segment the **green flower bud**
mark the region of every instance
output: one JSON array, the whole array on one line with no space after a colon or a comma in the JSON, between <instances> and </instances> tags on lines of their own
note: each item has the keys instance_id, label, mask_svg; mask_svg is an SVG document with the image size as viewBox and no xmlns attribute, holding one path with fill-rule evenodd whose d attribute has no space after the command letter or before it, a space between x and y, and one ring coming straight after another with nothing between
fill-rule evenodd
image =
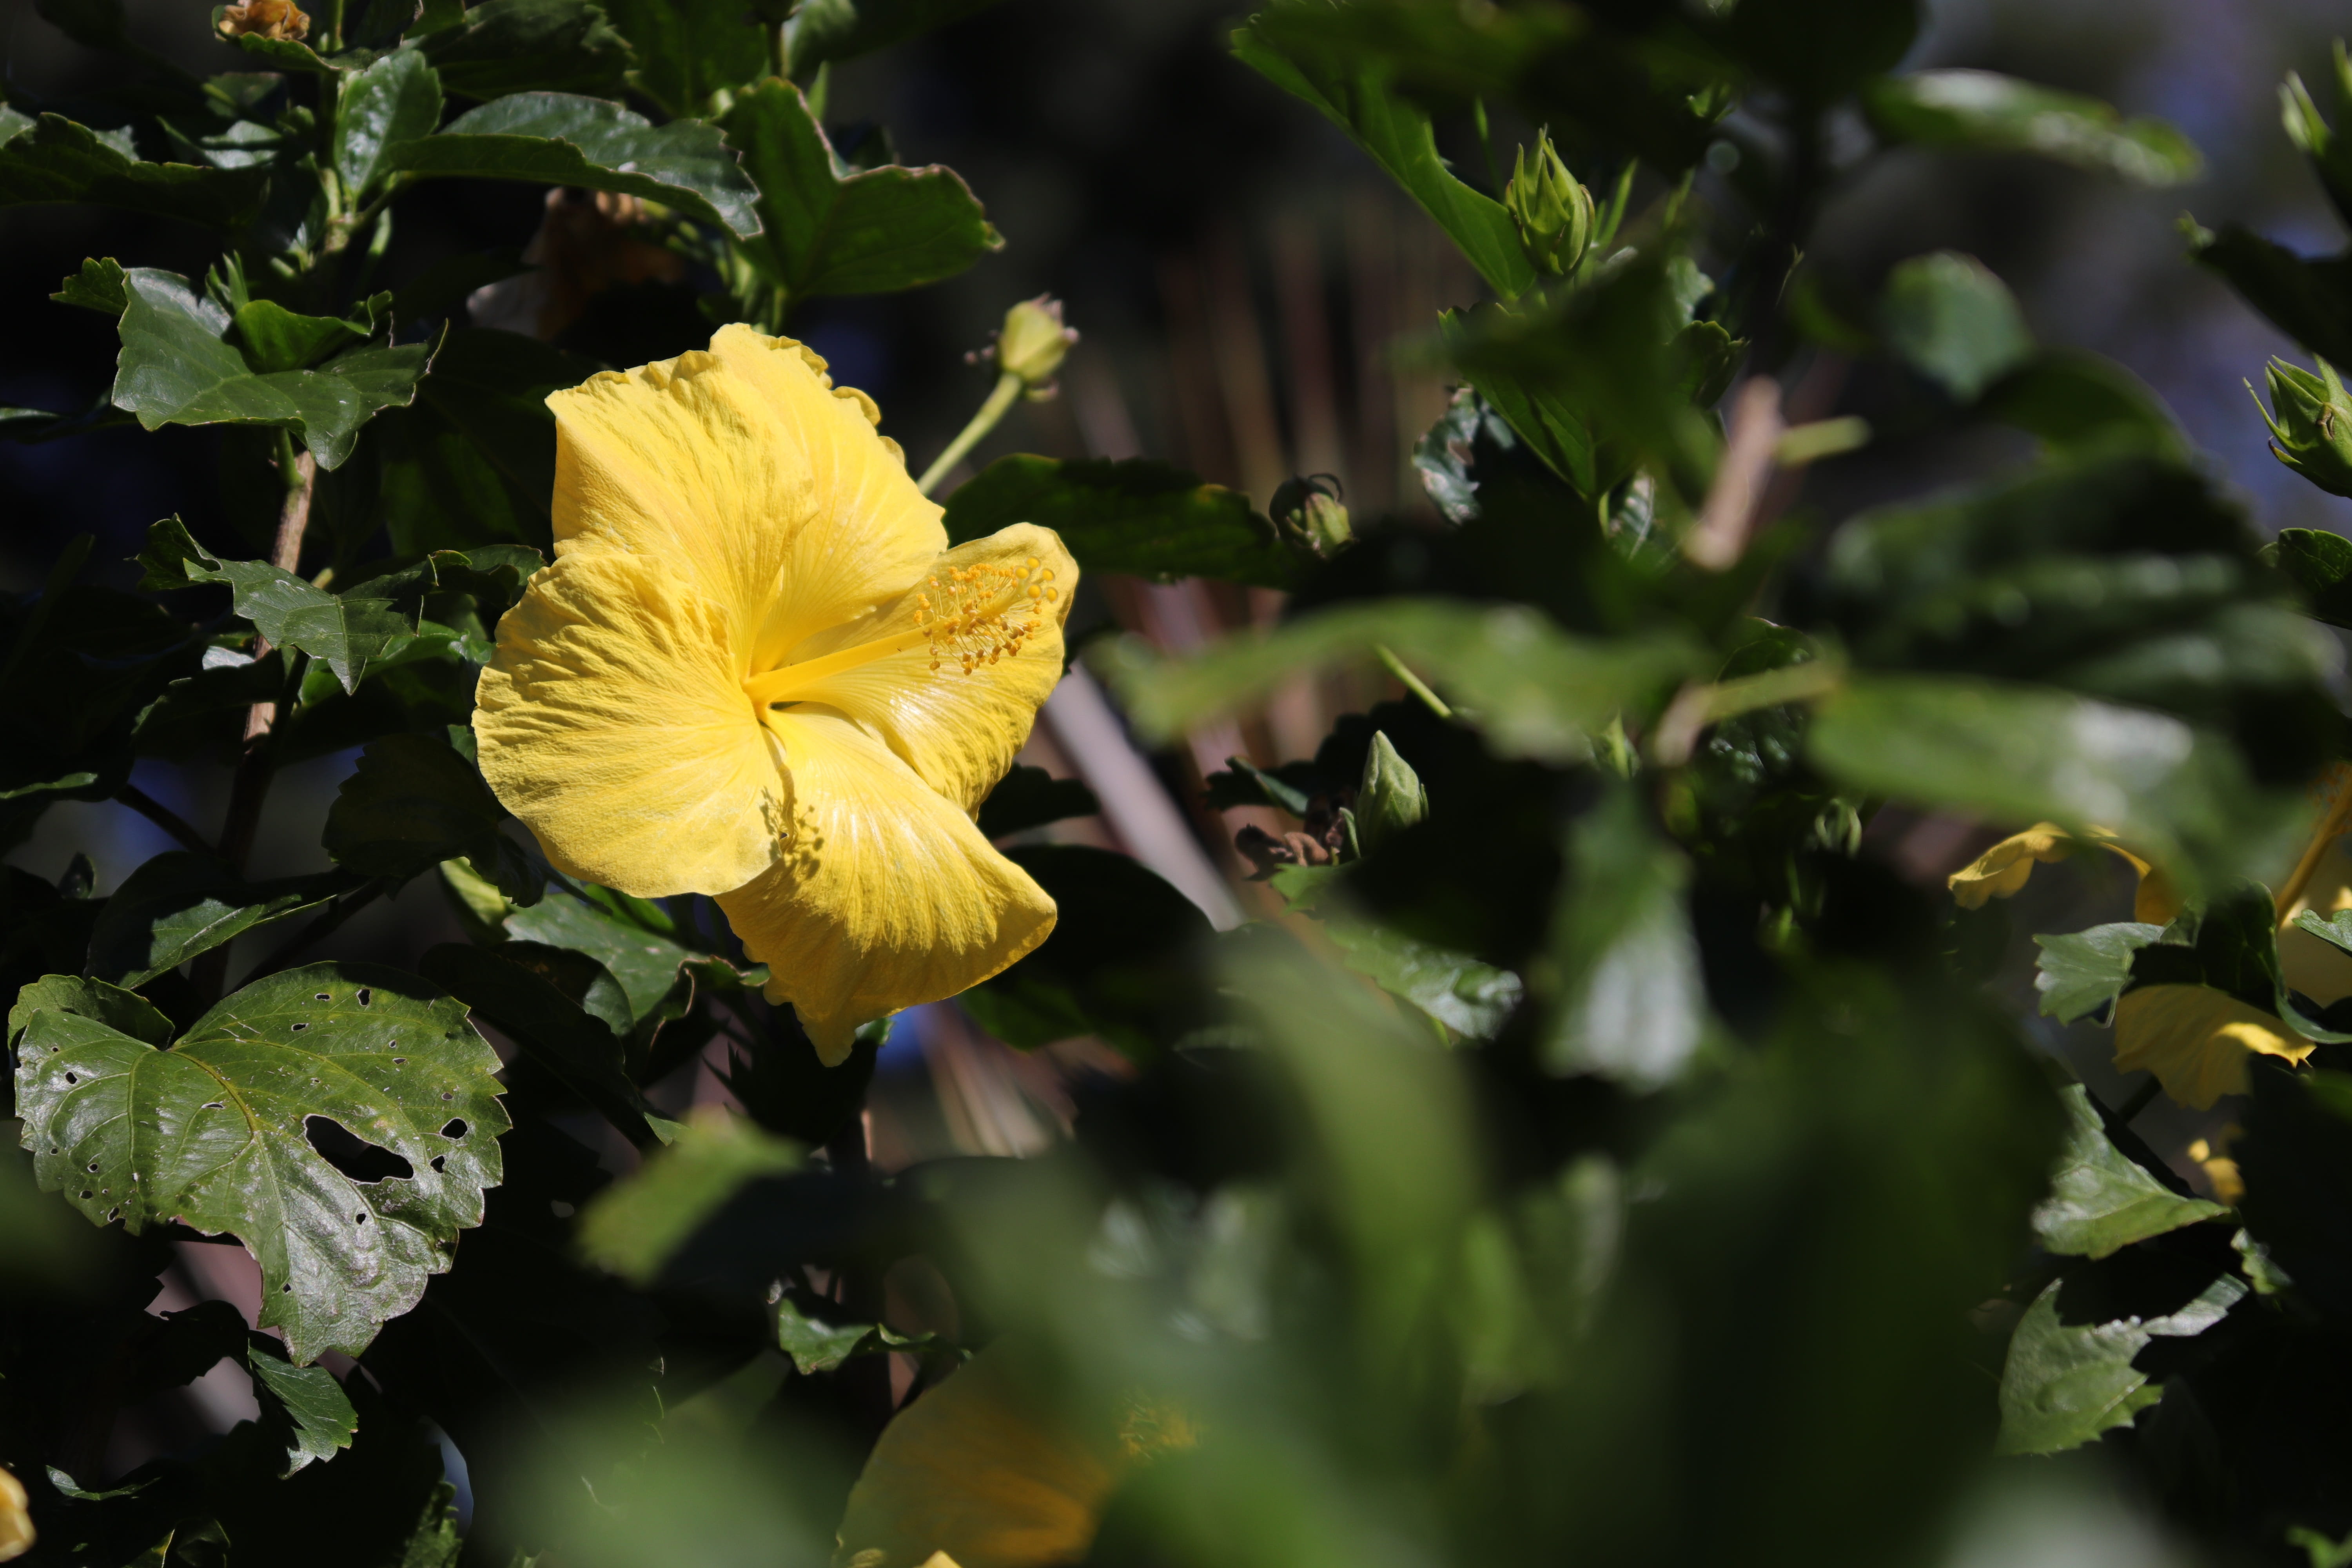
<instances>
[{"instance_id":1,"label":"green flower bud","mask_svg":"<svg viewBox=\"0 0 2352 1568\"><path fill-rule=\"evenodd\" d=\"M979 357L994 359L1003 372L1020 377L1033 400L1049 398L1054 393L1053 380L1071 347L1078 342L1079 332L1063 324L1062 303L1047 294L1020 302L1008 310L994 344Z\"/></svg>"},{"instance_id":2,"label":"green flower bud","mask_svg":"<svg viewBox=\"0 0 2352 1568\"><path fill-rule=\"evenodd\" d=\"M1518 149L1513 175L1505 191L1504 205L1515 222L1527 253L1539 270L1565 276L1576 268L1591 243L1597 221L1596 205L1589 190L1572 177L1545 132L1539 132L1531 159L1526 147Z\"/></svg>"},{"instance_id":3,"label":"green flower bud","mask_svg":"<svg viewBox=\"0 0 2352 1568\"><path fill-rule=\"evenodd\" d=\"M1374 732L1354 809L1354 830L1366 850L1371 849L1403 829L1423 819L1428 812L1427 795L1420 779L1381 731Z\"/></svg>"},{"instance_id":4,"label":"green flower bud","mask_svg":"<svg viewBox=\"0 0 2352 1568\"><path fill-rule=\"evenodd\" d=\"M1339 500L1339 482L1331 475L1315 475L1287 479L1275 493L1269 506L1269 514L1285 538L1318 557L1327 558L1352 543L1352 531L1348 511Z\"/></svg>"},{"instance_id":5,"label":"green flower bud","mask_svg":"<svg viewBox=\"0 0 2352 1568\"><path fill-rule=\"evenodd\" d=\"M2275 357L2266 372L2271 405L2262 412L2273 440L2272 449L2281 461L2323 489L2340 496L2352 496L2352 402L2336 371L2326 360L2318 360L2318 375ZM2261 409L2262 399L2248 387Z\"/></svg>"}]
</instances>

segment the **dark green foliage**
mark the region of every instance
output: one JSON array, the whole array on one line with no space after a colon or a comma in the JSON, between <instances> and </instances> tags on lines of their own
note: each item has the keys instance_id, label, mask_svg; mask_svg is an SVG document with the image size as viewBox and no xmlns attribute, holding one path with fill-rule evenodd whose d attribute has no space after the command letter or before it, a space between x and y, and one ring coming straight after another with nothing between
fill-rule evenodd
<instances>
[{"instance_id":1,"label":"dark green foliage","mask_svg":"<svg viewBox=\"0 0 2352 1568\"><path fill-rule=\"evenodd\" d=\"M628 43L608 20L604 8L589 0L487 0L467 9L461 26L434 31L415 46L450 93L478 100L493 100L511 94L545 91L617 98L631 55Z\"/></svg>"},{"instance_id":2,"label":"dark green foliage","mask_svg":"<svg viewBox=\"0 0 2352 1568\"><path fill-rule=\"evenodd\" d=\"M981 805L978 821L983 836L997 838L1066 818L1094 816L1101 809L1094 792L1079 780L1054 778L1042 769L1016 763Z\"/></svg>"},{"instance_id":3,"label":"dark green foliage","mask_svg":"<svg viewBox=\"0 0 2352 1568\"><path fill-rule=\"evenodd\" d=\"M1272 587L1289 585L1298 574L1297 563L1244 494L1206 483L1178 467L1148 459L1066 461L1018 454L999 459L953 493L944 520L952 542L961 543L995 532L1011 522L1026 521L1055 530L1085 570L1134 574L1160 581L1198 575Z\"/></svg>"}]
</instances>

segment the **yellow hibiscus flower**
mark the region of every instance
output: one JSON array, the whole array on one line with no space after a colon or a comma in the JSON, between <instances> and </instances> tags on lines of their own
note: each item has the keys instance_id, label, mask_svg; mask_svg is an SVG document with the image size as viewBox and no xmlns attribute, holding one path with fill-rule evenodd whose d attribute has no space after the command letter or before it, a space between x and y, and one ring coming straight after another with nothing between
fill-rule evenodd
<instances>
[{"instance_id":1,"label":"yellow hibiscus flower","mask_svg":"<svg viewBox=\"0 0 2352 1568\"><path fill-rule=\"evenodd\" d=\"M1048 1568L1082 1560L1091 1546L1113 1489L1136 1466L1164 1453L1196 1447L1201 1436L1187 1415L1173 1405L1139 1395L1127 1399L1116 1420L1099 1419L1085 1431L1039 1408L1002 1349L991 1349L919 1397L886 1426L848 1500L834 1558L834 1568Z\"/></svg>"},{"instance_id":2,"label":"yellow hibiscus flower","mask_svg":"<svg viewBox=\"0 0 2352 1568\"><path fill-rule=\"evenodd\" d=\"M2274 1016L2205 986L2158 984L2126 992L2116 1006L2115 1066L2121 1071L2153 1071L2170 1099L2195 1109L2209 1109L2223 1095L2247 1092L2250 1056L2261 1053L2300 1063L2315 1045ZM2352 816L2352 772L2339 764L2317 786L2323 809L2318 827L2275 893L2280 963L2286 985L2324 1006L2352 994L2352 957L2293 923L2307 909L2331 913L2352 908L2352 847L2345 835ZM1948 879L1956 900L1964 908L1980 908L1990 898L2012 896L2026 885L2034 865L2062 859L2082 843L2105 849L2128 861L2140 875L2134 918L2147 923L2168 924L2183 908L2171 879L2095 827L2078 837L2054 824L2043 823L2004 840Z\"/></svg>"},{"instance_id":3,"label":"yellow hibiscus flower","mask_svg":"<svg viewBox=\"0 0 2352 1568\"><path fill-rule=\"evenodd\" d=\"M939 506L919 493L869 397L832 384L824 360L802 345L736 325L720 329L708 349L624 373L604 373L547 399L557 418L556 556L499 624L496 655L480 678L475 724L484 777L562 872L641 896L715 895L751 959L770 964L769 998L792 1004L824 1060L838 1064L860 1023L978 984L1033 950L1053 929L1052 900L979 835L972 816L1023 744L1063 668L1062 629L1078 572L1055 533L1024 523L950 550Z\"/></svg>"},{"instance_id":4,"label":"yellow hibiscus flower","mask_svg":"<svg viewBox=\"0 0 2352 1568\"><path fill-rule=\"evenodd\" d=\"M36 1532L28 1513L26 1494L22 1485L14 1475L5 1468L0 1468L0 1562L11 1561L30 1550L36 1540Z\"/></svg>"}]
</instances>

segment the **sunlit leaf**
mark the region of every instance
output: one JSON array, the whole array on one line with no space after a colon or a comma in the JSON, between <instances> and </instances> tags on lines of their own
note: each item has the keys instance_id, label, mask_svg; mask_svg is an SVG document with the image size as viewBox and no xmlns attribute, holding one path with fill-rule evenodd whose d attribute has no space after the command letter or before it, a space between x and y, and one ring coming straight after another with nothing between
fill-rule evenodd
<instances>
[{"instance_id":1,"label":"sunlit leaf","mask_svg":"<svg viewBox=\"0 0 2352 1568\"><path fill-rule=\"evenodd\" d=\"M2033 1214L2034 1231L2047 1251L2100 1259L2133 1243L2229 1213L2223 1205L2183 1195L2164 1185L2116 1147L2081 1085L2067 1085L2061 1092L2072 1123L2067 1144L2052 1178L2052 1191Z\"/></svg>"}]
</instances>

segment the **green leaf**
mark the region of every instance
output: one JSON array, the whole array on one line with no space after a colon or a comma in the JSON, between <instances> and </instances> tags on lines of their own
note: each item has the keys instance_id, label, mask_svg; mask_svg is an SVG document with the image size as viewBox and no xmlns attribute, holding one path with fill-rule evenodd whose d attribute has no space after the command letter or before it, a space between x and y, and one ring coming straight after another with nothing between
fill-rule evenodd
<instances>
[{"instance_id":1,"label":"green leaf","mask_svg":"<svg viewBox=\"0 0 2352 1568\"><path fill-rule=\"evenodd\" d=\"M2202 171L2202 156L2187 138L2168 124L2153 119L2124 120L2110 104L1986 71L1947 68L1879 79L1864 89L1864 107L1874 127L1886 139L1927 147L2032 153L2145 186L2167 186L2192 180Z\"/></svg>"},{"instance_id":2,"label":"green leaf","mask_svg":"<svg viewBox=\"0 0 2352 1568\"><path fill-rule=\"evenodd\" d=\"M221 169L184 163L144 162L107 136L55 114L43 113L36 122L12 110L0 109L0 206L92 203L228 230L242 229L258 215L269 187L269 174L260 169Z\"/></svg>"},{"instance_id":3,"label":"green leaf","mask_svg":"<svg viewBox=\"0 0 2352 1568\"><path fill-rule=\"evenodd\" d=\"M657 128L640 116L608 101L554 92L533 91L499 99L460 116L439 132L386 150L388 166L426 176L462 176L573 186L639 195L750 239L761 233L757 190L715 126L682 120Z\"/></svg>"},{"instance_id":4,"label":"green leaf","mask_svg":"<svg viewBox=\"0 0 2352 1568\"><path fill-rule=\"evenodd\" d=\"M421 53L405 49L394 51L347 79L341 88L334 139L334 163L349 197L354 200L364 197L389 170L385 156L394 148L432 133L439 122L443 101L440 79Z\"/></svg>"},{"instance_id":5,"label":"green leaf","mask_svg":"<svg viewBox=\"0 0 2352 1568\"><path fill-rule=\"evenodd\" d=\"M769 40L752 11L733 0L605 0L614 25L633 47L636 68L629 73L630 85L676 117L704 116L715 90L738 89L766 75L770 67ZM795 26L805 27L814 7L803 5L795 18Z\"/></svg>"},{"instance_id":6,"label":"green leaf","mask_svg":"<svg viewBox=\"0 0 2352 1568\"><path fill-rule=\"evenodd\" d=\"M2301 589L2316 618L2338 626L2352 626L2352 541L2328 531L2293 528L2281 531L2274 548L2273 563Z\"/></svg>"},{"instance_id":7,"label":"green leaf","mask_svg":"<svg viewBox=\"0 0 2352 1568\"><path fill-rule=\"evenodd\" d=\"M1280 809L1303 821L1310 814L1315 789L1303 782L1295 784L1286 773L1312 772L1314 763L1294 763L1276 770L1263 770L1241 757L1229 757L1228 770L1210 774L1204 779L1207 804L1212 810L1221 811L1242 806L1261 805Z\"/></svg>"},{"instance_id":8,"label":"green leaf","mask_svg":"<svg viewBox=\"0 0 2352 1568\"><path fill-rule=\"evenodd\" d=\"M78 273L62 279L59 290L49 297L55 301L99 311L117 319L128 309L126 273L113 258L84 259Z\"/></svg>"},{"instance_id":9,"label":"green leaf","mask_svg":"<svg viewBox=\"0 0 2352 1568\"><path fill-rule=\"evenodd\" d=\"M479 100L541 90L619 98L630 56L628 42L614 28L602 7L589 0L488 0L467 10L461 26L434 31L404 47L430 62L446 92Z\"/></svg>"},{"instance_id":10,"label":"green leaf","mask_svg":"<svg viewBox=\"0 0 2352 1568\"><path fill-rule=\"evenodd\" d=\"M345 351L314 370L257 371L228 339L235 321L228 311L177 274L137 268L125 272L126 307L119 327L122 346L112 394L113 405L135 414L146 430L168 424L202 425L223 423L288 427L324 468L332 469L348 458L362 425L381 409L408 405L434 357L432 344L366 343Z\"/></svg>"},{"instance_id":11,"label":"green leaf","mask_svg":"<svg viewBox=\"0 0 2352 1568\"><path fill-rule=\"evenodd\" d=\"M1342 919L1328 920L1321 930L1341 952L1345 964L1465 1038L1483 1040L1495 1038L1522 1000L1524 990L1518 975L1461 953L1401 934L1381 924Z\"/></svg>"},{"instance_id":12,"label":"green leaf","mask_svg":"<svg viewBox=\"0 0 2352 1568\"><path fill-rule=\"evenodd\" d=\"M1132 721L1155 739L1175 735L1256 700L1294 673L1316 673L1363 664L1383 646L1447 695L1502 755L1575 762L1590 755L1591 741L1619 711L1652 701L1679 677L1705 674L1708 663L1703 652L1673 632L1607 640L1572 636L1526 606L1482 607L1454 602L1395 598L1318 611L1263 637L1237 636L1183 660L1159 657L1131 640L1110 645L1094 662L1121 693Z\"/></svg>"},{"instance_id":13,"label":"green leaf","mask_svg":"<svg viewBox=\"0 0 2352 1568\"><path fill-rule=\"evenodd\" d=\"M2072 1123L2068 1142L2052 1175L2050 1194L2033 1212L2033 1228L2044 1249L2056 1254L2102 1258L2138 1241L2231 1213L2224 1205L2181 1195L2163 1184L2116 1147L2084 1088L2076 1083L2060 1090Z\"/></svg>"},{"instance_id":14,"label":"green leaf","mask_svg":"<svg viewBox=\"0 0 2352 1568\"><path fill-rule=\"evenodd\" d=\"M170 1042L172 1024L144 996L106 982L62 974L48 974L26 985L18 992L8 1016L5 1042L13 1047L36 1012L47 1010L86 1016L130 1037L160 1047Z\"/></svg>"},{"instance_id":15,"label":"green leaf","mask_svg":"<svg viewBox=\"0 0 2352 1568\"><path fill-rule=\"evenodd\" d=\"M390 295L381 293L359 306L352 318L326 318L296 313L271 300L251 300L237 308L232 318L230 340L239 347L251 369L263 372L299 370L333 353L374 335L378 315L390 304Z\"/></svg>"},{"instance_id":16,"label":"green leaf","mask_svg":"<svg viewBox=\"0 0 2352 1568\"><path fill-rule=\"evenodd\" d=\"M1320 53L1278 43L1255 23L1231 35L1234 56L1279 88L1315 108L1374 159L1448 235L1496 294L1509 300L1530 289L1537 277L1510 216L1501 205L1455 178L1438 152L1429 115L1392 93L1368 68L1331 66Z\"/></svg>"},{"instance_id":17,"label":"green leaf","mask_svg":"<svg viewBox=\"0 0 2352 1568\"><path fill-rule=\"evenodd\" d=\"M1987 390L1978 406L1984 416L2029 433L2061 452L2116 446L2136 447L2176 464L2189 461L2190 446L2158 394L2130 371L2106 357L2078 349L2042 349Z\"/></svg>"},{"instance_id":18,"label":"green leaf","mask_svg":"<svg viewBox=\"0 0 2352 1568\"><path fill-rule=\"evenodd\" d=\"M2303 826L2291 800L2257 792L2231 747L2166 714L2084 699L2049 689L1932 676L1858 675L1819 707L1805 742L1812 764L1853 791L2015 823L2053 820L2078 831L2103 826L2193 888L2259 873L2281 855L2291 859Z\"/></svg>"},{"instance_id":19,"label":"green leaf","mask_svg":"<svg viewBox=\"0 0 2352 1568\"><path fill-rule=\"evenodd\" d=\"M506 815L470 762L436 735L410 733L383 736L369 743L330 809L321 843L329 855L350 871L398 883L434 868L444 860L462 858L519 902L537 899L539 881L528 857L498 831Z\"/></svg>"},{"instance_id":20,"label":"green leaf","mask_svg":"<svg viewBox=\"0 0 2352 1568\"><path fill-rule=\"evenodd\" d=\"M286 1475L291 1475L315 1460L328 1460L351 1445L357 1433L358 1416L341 1386L328 1367L290 1365L274 1338L255 1332L243 1360L257 1390L276 1405L289 1429Z\"/></svg>"},{"instance_id":21,"label":"green leaf","mask_svg":"<svg viewBox=\"0 0 2352 1568\"><path fill-rule=\"evenodd\" d=\"M1141 1058L1168 1044L1198 1019L1200 982L1192 966L1195 951L1212 933L1207 918L1176 889L1128 856L1086 847L1032 844L1006 851L1053 898L1060 912L1052 934L1025 958L960 999L992 1035L1024 1050L1092 1032L1129 1054Z\"/></svg>"},{"instance_id":22,"label":"green leaf","mask_svg":"<svg viewBox=\"0 0 2352 1568\"><path fill-rule=\"evenodd\" d=\"M583 954L511 942L493 950L446 942L427 950L419 965L426 974L511 1038L532 1062L544 1068L642 1149L660 1141L641 1094L626 1074L624 1044L629 1023L625 999L614 982ZM593 968L593 975L583 999L576 999L556 982L561 960L573 973ZM583 1006L583 1000L599 1002L593 988L597 980L611 990L596 1014Z\"/></svg>"},{"instance_id":23,"label":"green leaf","mask_svg":"<svg viewBox=\"0 0 2352 1568\"><path fill-rule=\"evenodd\" d=\"M839 1305L818 1299L805 1307L789 1291L774 1303L778 1347L790 1356L798 1373L804 1376L835 1371L853 1357L902 1350L917 1352L952 1349L934 1335L908 1336L898 1333L884 1323L862 1321L837 1322L818 1313L829 1309L837 1314Z\"/></svg>"},{"instance_id":24,"label":"green leaf","mask_svg":"<svg viewBox=\"0 0 2352 1568\"><path fill-rule=\"evenodd\" d=\"M2328 1026L2305 1010L2286 984L2279 951L2274 903L2269 891L2260 884L2248 882L2210 897L2196 923L2193 942L2185 944L2178 940L2142 946L2133 955L2132 973L2136 984L2200 984L2225 993L2251 1007L2284 1020L2291 1031L2313 1040L2337 1044L2352 1038L2352 1035Z\"/></svg>"},{"instance_id":25,"label":"green leaf","mask_svg":"<svg viewBox=\"0 0 2352 1568\"><path fill-rule=\"evenodd\" d=\"M417 635L416 616L395 608L391 600L357 592L349 596L331 594L266 562L222 562L198 547L176 517L151 525L147 548L139 558L147 574L142 585L157 589L215 582L230 586L234 612L250 621L275 646L294 647L325 662L347 692L355 690L370 667L386 661Z\"/></svg>"},{"instance_id":26,"label":"green leaf","mask_svg":"<svg viewBox=\"0 0 2352 1568\"><path fill-rule=\"evenodd\" d=\"M1126 573L1160 582L1199 576L1272 587L1289 586L1297 577L1296 561L1244 493L1204 483L1185 469L1150 459L1064 461L1014 454L997 460L950 496L944 520L951 542L961 543L984 537L1016 521L1055 529L1086 572Z\"/></svg>"},{"instance_id":27,"label":"green leaf","mask_svg":"<svg viewBox=\"0 0 2352 1568\"><path fill-rule=\"evenodd\" d=\"M447 1269L458 1231L480 1223L483 1190L500 1179L497 1136L509 1126L497 1098L498 1057L465 1020L463 1006L409 974L368 964L319 963L267 977L223 1000L164 1052L84 1016L44 1010L34 1013L18 1052L17 1103L39 1181L100 1225L120 1217L134 1234L163 1220L237 1237L262 1265L261 1327L282 1329L292 1361L306 1365L329 1348L359 1354L384 1321L415 1306L429 1276ZM363 1184L344 1174L311 1146L308 1120L328 1121L406 1163L409 1174Z\"/></svg>"},{"instance_id":28,"label":"green leaf","mask_svg":"<svg viewBox=\"0 0 2352 1568\"><path fill-rule=\"evenodd\" d=\"M2063 935L2039 935L2032 938L2041 951L2037 964L2036 987L2041 995L2041 1014L2066 1022L2105 1014L2129 983L2135 953L2162 935L2162 926L2136 922L2118 922Z\"/></svg>"},{"instance_id":29,"label":"green leaf","mask_svg":"<svg viewBox=\"0 0 2352 1568\"><path fill-rule=\"evenodd\" d=\"M891 164L852 172L844 166L796 85L772 78L739 94L723 121L730 144L742 150L743 170L758 185L757 215L741 233L760 237L740 252L793 301L814 296L891 292L916 288L957 275L1003 244L961 177L940 164L915 170Z\"/></svg>"},{"instance_id":30,"label":"green leaf","mask_svg":"<svg viewBox=\"0 0 2352 1568\"><path fill-rule=\"evenodd\" d=\"M1958 404L1972 404L1989 387L2029 360L2036 351L2033 337L2013 296L2000 279L1976 258L1948 250L1900 262L1891 272L1879 309L1881 331L1889 348L1907 365L1940 386Z\"/></svg>"},{"instance_id":31,"label":"green leaf","mask_svg":"<svg viewBox=\"0 0 2352 1568\"><path fill-rule=\"evenodd\" d=\"M1097 815L1100 809L1099 800L1082 780L1055 778L1044 769L1015 763L982 804L977 824L984 837L998 838L1057 821Z\"/></svg>"},{"instance_id":32,"label":"green leaf","mask_svg":"<svg viewBox=\"0 0 2352 1568\"><path fill-rule=\"evenodd\" d=\"M2340 366L2352 364L2352 257L2305 258L2231 222L2214 234L2190 225L2191 256L2197 262L2223 277L2246 302L2312 353Z\"/></svg>"},{"instance_id":33,"label":"green leaf","mask_svg":"<svg viewBox=\"0 0 2352 1568\"><path fill-rule=\"evenodd\" d=\"M2156 1337L2194 1337L2220 1321L2247 1291L2244 1282L2225 1274L2179 1311L2153 1319L2068 1325L2060 1317L2057 1300L2065 1281L2053 1282L2030 1306L2011 1336L2000 1389L2001 1424L1995 1452L2003 1455L2048 1454L2082 1446L2111 1427L2132 1425L2138 1412L2160 1398L2161 1390L2132 1364L2134 1357Z\"/></svg>"},{"instance_id":34,"label":"green leaf","mask_svg":"<svg viewBox=\"0 0 2352 1568\"><path fill-rule=\"evenodd\" d=\"M670 1258L743 1186L758 1179L799 1170L803 1155L798 1144L770 1135L749 1120L714 1108L683 1123L673 1144L650 1155L635 1174L609 1187L580 1215L578 1247L583 1258L641 1287L653 1284Z\"/></svg>"},{"instance_id":35,"label":"green leaf","mask_svg":"<svg viewBox=\"0 0 2352 1568\"><path fill-rule=\"evenodd\" d=\"M382 452L383 519L394 549L412 553L509 540L546 547L552 543L550 502L554 482L555 425L544 399L552 391L578 384L599 368L595 363L513 333L484 329L452 329L412 407L387 412L372 429Z\"/></svg>"},{"instance_id":36,"label":"green leaf","mask_svg":"<svg viewBox=\"0 0 2352 1568\"><path fill-rule=\"evenodd\" d=\"M98 977L134 988L247 931L320 908L356 883L333 872L249 884L212 856L192 851L169 851L136 868L108 900L91 934L89 969Z\"/></svg>"},{"instance_id":37,"label":"green leaf","mask_svg":"<svg viewBox=\"0 0 2352 1568\"><path fill-rule=\"evenodd\" d=\"M505 931L514 939L578 951L595 960L613 976L624 994L632 1022L652 1015L677 983L680 967L701 956L668 938L612 916L576 898L561 895L547 897L530 908L515 910L505 918Z\"/></svg>"},{"instance_id":38,"label":"green leaf","mask_svg":"<svg viewBox=\"0 0 2352 1568\"><path fill-rule=\"evenodd\" d=\"M791 76L801 77L827 62L849 58L908 40L988 8L997 0L810 0L793 11L786 35Z\"/></svg>"},{"instance_id":39,"label":"green leaf","mask_svg":"<svg viewBox=\"0 0 2352 1568\"><path fill-rule=\"evenodd\" d=\"M1543 1066L1557 1076L1590 1072L1643 1090L1658 1089L1680 1077L1697 1051L1707 1020L1706 990L1682 890L1689 874L1684 858L1659 836L1634 790L1615 787L1572 826L1569 837L1570 873L1561 889L1547 942L1544 984L1548 1010L1538 1047Z\"/></svg>"}]
</instances>

